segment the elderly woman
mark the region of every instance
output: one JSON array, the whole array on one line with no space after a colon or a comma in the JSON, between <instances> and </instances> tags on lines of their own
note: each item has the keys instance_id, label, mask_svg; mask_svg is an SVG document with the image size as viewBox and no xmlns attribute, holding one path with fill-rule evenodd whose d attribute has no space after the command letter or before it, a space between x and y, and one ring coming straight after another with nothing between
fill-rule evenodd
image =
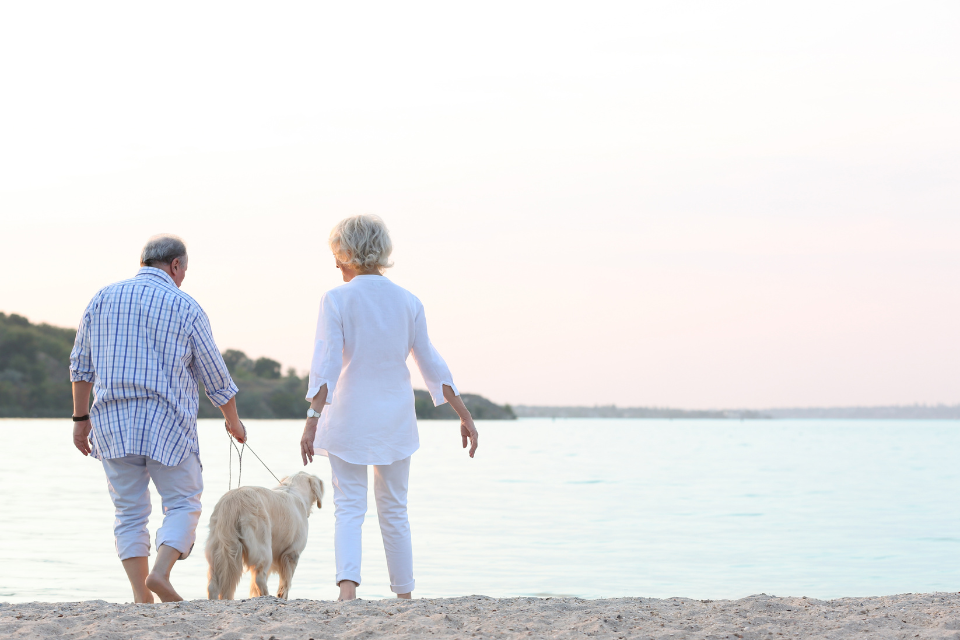
<instances>
[{"instance_id":1,"label":"elderly woman","mask_svg":"<svg viewBox=\"0 0 960 640\"><path fill-rule=\"evenodd\" d=\"M406 360L411 352L436 406L448 401L460 418L462 444L473 458L478 442L478 432L454 384L449 368L429 340L423 305L415 296L382 275L389 266L392 243L384 223L377 216L363 215L343 219L330 233L329 244L346 284L326 292L321 300L307 398L311 403L301 443L304 466L317 454L329 457L334 488L336 577L341 601L354 599L361 580L361 528L367 508L367 465L374 465L374 491L392 591L400 598L410 598L414 587L411 537L407 514L407 491L411 456L419 447L414 396Z\"/></svg>"}]
</instances>

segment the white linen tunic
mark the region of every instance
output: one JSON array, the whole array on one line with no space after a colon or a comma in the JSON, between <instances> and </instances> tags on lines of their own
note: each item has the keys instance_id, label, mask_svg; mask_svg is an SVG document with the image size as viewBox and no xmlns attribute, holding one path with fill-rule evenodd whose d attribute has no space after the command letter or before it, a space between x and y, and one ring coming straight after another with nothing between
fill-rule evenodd
<instances>
[{"instance_id":1,"label":"white linen tunic","mask_svg":"<svg viewBox=\"0 0 960 640\"><path fill-rule=\"evenodd\" d=\"M348 283L328 291L321 300L307 399L311 400L325 383L328 389L327 402L319 421L315 447L319 455L332 454L349 463L365 465L387 465L406 458L419 448L414 396L406 360L411 351L436 406L446 403L441 389L447 384L459 395L447 365L430 342L422 303L411 293L380 275L357 275Z\"/></svg>"}]
</instances>

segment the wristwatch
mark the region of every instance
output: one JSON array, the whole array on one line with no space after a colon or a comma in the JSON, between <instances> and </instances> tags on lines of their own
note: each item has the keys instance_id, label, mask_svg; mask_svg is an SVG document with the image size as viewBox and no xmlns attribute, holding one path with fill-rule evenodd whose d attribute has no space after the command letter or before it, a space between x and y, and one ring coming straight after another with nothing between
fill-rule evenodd
<instances>
[{"instance_id":1,"label":"wristwatch","mask_svg":"<svg viewBox=\"0 0 960 640\"><path fill-rule=\"evenodd\" d=\"M319 418L321 415L321 413L314 410L313 411L312 407L307 409L307 418Z\"/></svg>"}]
</instances>

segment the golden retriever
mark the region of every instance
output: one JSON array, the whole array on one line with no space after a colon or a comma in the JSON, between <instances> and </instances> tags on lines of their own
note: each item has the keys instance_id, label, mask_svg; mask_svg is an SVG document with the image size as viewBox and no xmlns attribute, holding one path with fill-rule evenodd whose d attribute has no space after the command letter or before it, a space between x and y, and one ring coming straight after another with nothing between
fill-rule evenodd
<instances>
[{"instance_id":1,"label":"golden retriever","mask_svg":"<svg viewBox=\"0 0 960 640\"><path fill-rule=\"evenodd\" d=\"M292 476L284 478L279 486L272 490L261 487L244 487L232 490L223 495L215 507L209 523L209 534L205 549L209 567L208 599L232 599L245 567L251 571L250 597L268 595L267 577L273 572L279 573L280 579L277 596L286 600L299 557L306 545L308 533L308 520L314 501L320 509L324 490L322 481L314 475L299 472Z\"/></svg>"}]
</instances>

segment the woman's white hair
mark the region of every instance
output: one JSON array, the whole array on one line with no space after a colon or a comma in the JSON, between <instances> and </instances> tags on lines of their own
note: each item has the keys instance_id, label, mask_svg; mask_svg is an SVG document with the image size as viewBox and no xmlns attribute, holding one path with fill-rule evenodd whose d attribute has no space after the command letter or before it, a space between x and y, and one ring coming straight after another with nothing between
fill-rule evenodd
<instances>
[{"instance_id":1,"label":"woman's white hair","mask_svg":"<svg viewBox=\"0 0 960 640\"><path fill-rule=\"evenodd\" d=\"M393 248L388 229L382 219L375 215L358 215L342 219L331 231L328 242L331 249L339 261L355 268L369 271L376 270L382 273L384 269L394 266L389 260Z\"/></svg>"}]
</instances>

